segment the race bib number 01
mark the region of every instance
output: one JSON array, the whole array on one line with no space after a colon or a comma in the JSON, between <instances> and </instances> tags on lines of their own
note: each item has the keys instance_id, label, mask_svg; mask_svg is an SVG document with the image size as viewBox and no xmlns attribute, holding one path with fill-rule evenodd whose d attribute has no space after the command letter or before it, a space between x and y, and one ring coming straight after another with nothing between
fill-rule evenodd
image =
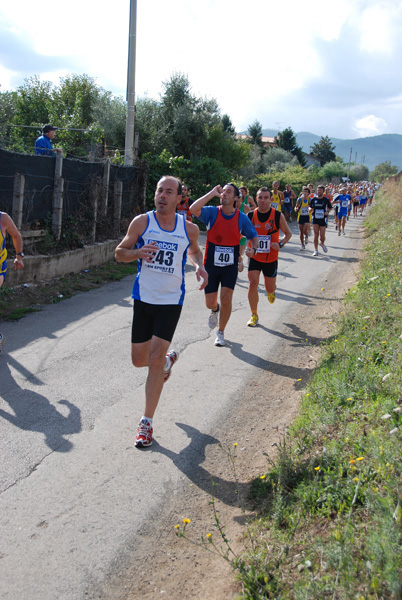
<instances>
[{"instance_id":1,"label":"race bib number 01","mask_svg":"<svg viewBox=\"0 0 402 600\"><path fill-rule=\"evenodd\" d=\"M316 209L315 214L315 218L318 219L324 219L325 216L324 213L325 212L324 209Z\"/></svg>"},{"instance_id":2,"label":"race bib number 01","mask_svg":"<svg viewBox=\"0 0 402 600\"><path fill-rule=\"evenodd\" d=\"M309 213L309 208L307 207L301 207L301 215L303 216L307 216Z\"/></svg>"},{"instance_id":3,"label":"race bib number 01","mask_svg":"<svg viewBox=\"0 0 402 600\"><path fill-rule=\"evenodd\" d=\"M234 264L234 247L215 246L214 259L214 265L220 267L230 266Z\"/></svg>"},{"instance_id":4,"label":"race bib number 01","mask_svg":"<svg viewBox=\"0 0 402 600\"><path fill-rule=\"evenodd\" d=\"M258 246L257 253L269 253L270 251L270 241L271 237L270 235L260 236L259 234L258 239Z\"/></svg>"}]
</instances>

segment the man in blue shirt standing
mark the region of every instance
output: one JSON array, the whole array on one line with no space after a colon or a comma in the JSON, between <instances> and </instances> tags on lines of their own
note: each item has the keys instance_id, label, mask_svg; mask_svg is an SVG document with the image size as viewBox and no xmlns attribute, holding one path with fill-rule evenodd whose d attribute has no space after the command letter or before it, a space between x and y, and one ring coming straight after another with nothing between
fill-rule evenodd
<instances>
[{"instance_id":1,"label":"man in blue shirt standing","mask_svg":"<svg viewBox=\"0 0 402 600\"><path fill-rule=\"evenodd\" d=\"M40 155L55 156L55 152L63 152L60 148L53 149L52 140L54 139L56 127L48 124L43 127L42 132L42 136L38 137L35 143L35 154Z\"/></svg>"}]
</instances>

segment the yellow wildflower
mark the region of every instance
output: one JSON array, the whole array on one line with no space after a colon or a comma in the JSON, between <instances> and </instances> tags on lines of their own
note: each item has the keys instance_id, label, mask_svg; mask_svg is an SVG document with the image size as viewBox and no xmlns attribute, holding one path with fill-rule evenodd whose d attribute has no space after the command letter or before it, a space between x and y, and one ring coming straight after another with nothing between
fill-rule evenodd
<instances>
[{"instance_id":1,"label":"yellow wildflower","mask_svg":"<svg viewBox=\"0 0 402 600\"><path fill-rule=\"evenodd\" d=\"M355 463L355 459L351 459L353 460L350 460L350 464L354 464Z\"/></svg>"},{"instance_id":2,"label":"yellow wildflower","mask_svg":"<svg viewBox=\"0 0 402 600\"><path fill-rule=\"evenodd\" d=\"M358 482L359 480L357 477L353 479L353 481Z\"/></svg>"},{"instance_id":3,"label":"yellow wildflower","mask_svg":"<svg viewBox=\"0 0 402 600\"><path fill-rule=\"evenodd\" d=\"M364 460L364 457L359 457L358 456L357 461L361 461Z\"/></svg>"},{"instance_id":4,"label":"yellow wildflower","mask_svg":"<svg viewBox=\"0 0 402 600\"><path fill-rule=\"evenodd\" d=\"M178 524L174 526L175 529L179 529L180 527L180 525Z\"/></svg>"},{"instance_id":5,"label":"yellow wildflower","mask_svg":"<svg viewBox=\"0 0 402 600\"><path fill-rule=\"evenodd\" d=\"M185 525L187 524L190 524L191 522L191 520L187 518L185 518L184 517L183 522Z\"/></svg>"},{"instance_id":6,"label":"yellow wildflower","mask_svg":"<svg viewBox=\"0 0 402 600\"><path fill-rule=\"evenodd\" d=\"M238 443L234 443L233 446L236 447L238 446Z\"/></svg>"},{"instance_id":7,"label":"yellow wildflower","mask_svg":"<svg viewBox=\"0 0 402 600\"><path fill-rule=\"evenodd\" d=\"M260 478L262 480L264 480L266 477L266 475L261 475Z\"/></svg>"},{"instance_id":8,"label":"yellow wildflower","mask_svg":"<svg viewBox=\"0 0 402 600\"><path fill-rule=\"evenodd\" d=\"M212 537L212 533L208 533L207 535L206 533L206 538L208 538L208 539Z\"/></svg>"},{"instance_id":9,"label":"yellow wildflower","mask_svg":"<svg viewBox=\"0 0 402 600\"><path fill-rule=\"evenodd\" d=\"M320 470L320 466L316 467L315 466L314 470L319 471Z\"/></svg>"}]
</instances>

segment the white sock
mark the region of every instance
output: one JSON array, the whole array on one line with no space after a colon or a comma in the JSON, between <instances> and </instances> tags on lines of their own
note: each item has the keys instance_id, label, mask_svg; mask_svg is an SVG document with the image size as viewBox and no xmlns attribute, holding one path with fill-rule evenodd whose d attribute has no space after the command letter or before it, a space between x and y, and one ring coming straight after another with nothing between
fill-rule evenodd
<instances>
[{"instance_id":1,"label":"white sock","mask_svg":"<svg viewBox=\"0 0 402 600\"><path fill-rule=\"evenodd\" d=\"M152 428L153 419L145 416L142 416L141 418L141 422L146 421Z\"/></svg>"},{"instance_id":2,"label":"white sock","mask_svg":"<svg viewBox=\"0 0 402 600\"><path fill-rule=\"evenodd\" d=\"M169 356L167 355L166 354L165 359L164 372L167 372L171 366L171 361Z\"/></svg>"}]
</instances>

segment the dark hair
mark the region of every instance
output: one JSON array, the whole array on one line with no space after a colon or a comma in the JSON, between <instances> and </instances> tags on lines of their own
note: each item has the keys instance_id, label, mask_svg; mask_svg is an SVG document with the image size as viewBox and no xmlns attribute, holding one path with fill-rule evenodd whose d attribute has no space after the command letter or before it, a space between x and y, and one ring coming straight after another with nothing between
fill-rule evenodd
<instances>
[{"instance_id":1,"label":"dark hair","mask_svg":"<svg viewBox=\"0 0 402 600\"><path fill-rule=\"evenodd\" d=\"M238 187L233 183L228 183L225 185L229 186L232 186L234 189L235 195L236 197L240 197L240 192Z\"/></svg>"},{"instance_id":2,"label":"dark hair","mask_svg":"<svg viewBox=\"0 0 402 600\"><path fill-rule=\"evenodd\" d=\"M263 186L257 190L257 194L255 195L257 195L261 192L269 192L270 196L271 194L271 193L268 187L264 186Z\"/></svg>"},{"instance_id":3,"label":"dark hair","mask_svg":"<svg viewBox=\"0 0 402 600\"><path fill-rule=\"evenodd\" d=\"M180 179L174 176L170 175L163 175L160 179L159 181L164 178L169 178L173 179L177 181L178 187L177 195L181 195L182 193L182 183Z\"/></svg>"}]
</instances>

